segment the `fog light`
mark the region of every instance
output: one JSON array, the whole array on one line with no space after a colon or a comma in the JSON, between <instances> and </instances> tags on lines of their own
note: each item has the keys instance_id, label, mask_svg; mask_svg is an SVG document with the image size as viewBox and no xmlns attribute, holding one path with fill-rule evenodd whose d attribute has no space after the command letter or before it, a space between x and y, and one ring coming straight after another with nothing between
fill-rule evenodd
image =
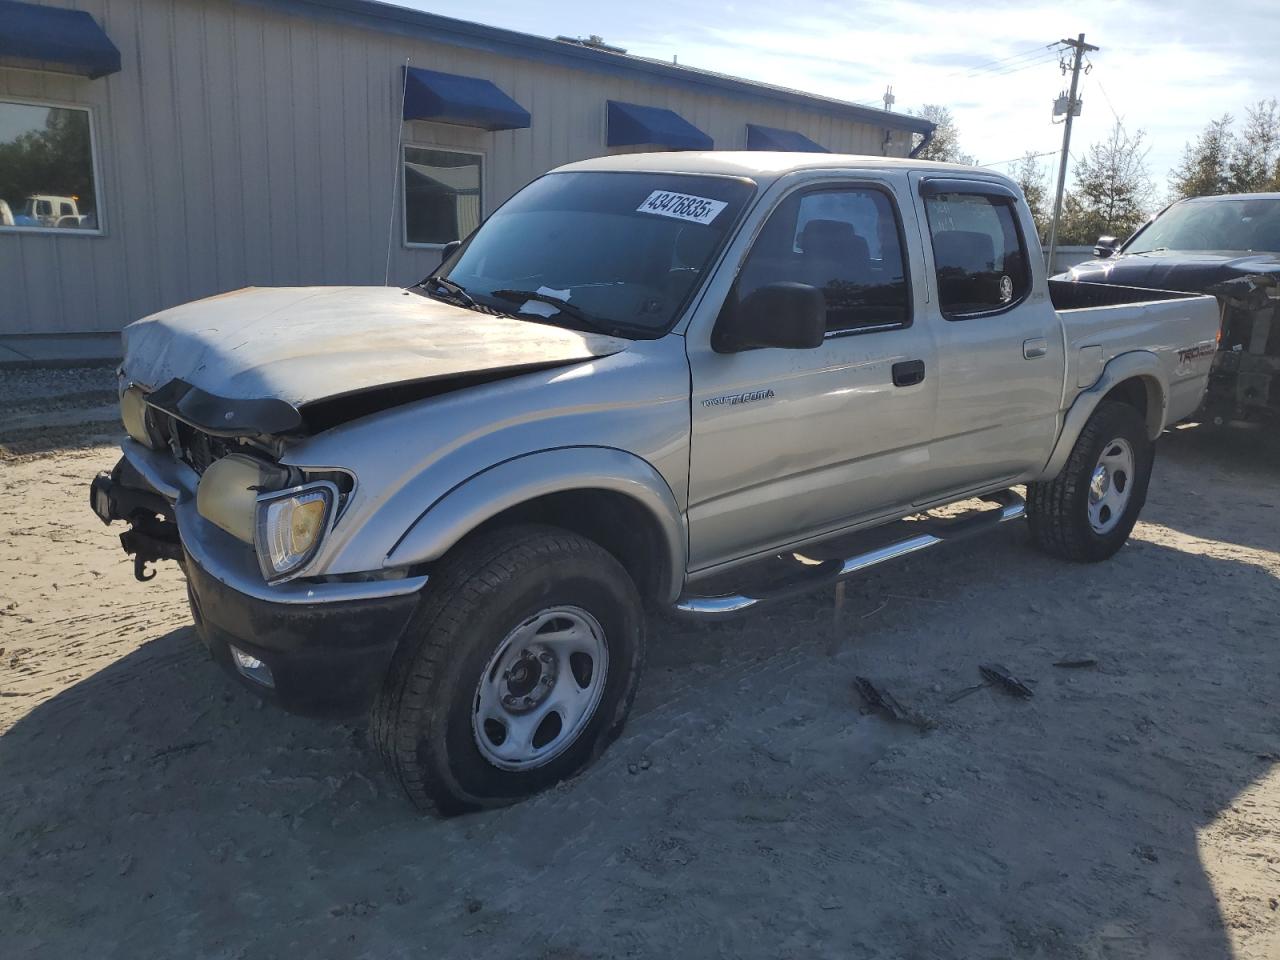
<instances>
[{"instance_id":1,"label":"fog light","mask_svg":"<svg viewBox=\"0 0 1280 960\"><path fill-rule=\"evenodd\" d=\"M244 676L267 687L274 687L274 679L270 668L261 660L231 645L230 649L234 662L238 671Z\"/></svg>"}]
</instances>

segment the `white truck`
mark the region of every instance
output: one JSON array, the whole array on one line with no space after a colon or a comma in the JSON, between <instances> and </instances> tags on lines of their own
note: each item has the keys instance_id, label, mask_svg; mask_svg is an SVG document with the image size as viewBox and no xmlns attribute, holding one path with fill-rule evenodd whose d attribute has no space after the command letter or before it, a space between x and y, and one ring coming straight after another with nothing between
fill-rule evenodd
<instances>
[{"instance_id":1,"label":"white truck","mask_svg":"<svg viewBox=\"0 0 1280 960\"><path fill-rule=\"evenodd\" d=\"M80 213L78 205L79 197L59 195L32 195L27 198L22 211L26 218L41 226L48 227L75 228L82 227L86 217Z\"/></svg>"},{"instance_id":2,"label":"white truck","mask_svg":"<svg viewBox=\"0 0 1280 960\"><path fill-rule=\"evenodd\" d=\"M714 152L617 156L571 164L542 177L514 196L413 288L247 289L164 311L127 327L121 378L124 459L92 482L91 503L104 521L128 521L122 540L141 578L152 560L176 559L186 573L193 617L213 656L252 691L293 710L324 713L372 708L373 738L412 801L447 813L508 803L580 771L619 733L641 676L648 605L713 618L851 576L875 564L1026 517L1034 545L1071 561L1103 561L1124 544L1143 506L1158 435L1202 401L1219 317L1213 297L1047 280L1032 221L1016 185L989 170L861 156ZM926 511L964 501L974 509L944 521Z\"/></svg>"}]
</instances>

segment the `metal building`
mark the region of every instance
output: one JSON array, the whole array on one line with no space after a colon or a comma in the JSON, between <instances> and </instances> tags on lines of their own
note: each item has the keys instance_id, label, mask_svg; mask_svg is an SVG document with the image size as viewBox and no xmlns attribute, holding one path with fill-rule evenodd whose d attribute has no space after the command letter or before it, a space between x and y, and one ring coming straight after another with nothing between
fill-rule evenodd
<instances>
[{"instance_id":1,"label":"metal building","mask_svg":"<svg viewBox=\"0 0 1280 960\"><path fill-rule=\"evenodd\" d=\"M931 123L912 117L634 56L589 43L541 38L363 0L0 0L0 336L115 331L132 320L174 304L249 285L412 283L436 265L440 244L464 235L519 187L558 164L600 154L659 149L796 149L904 156L933 132Z\"/></svg>"}]
</instances>

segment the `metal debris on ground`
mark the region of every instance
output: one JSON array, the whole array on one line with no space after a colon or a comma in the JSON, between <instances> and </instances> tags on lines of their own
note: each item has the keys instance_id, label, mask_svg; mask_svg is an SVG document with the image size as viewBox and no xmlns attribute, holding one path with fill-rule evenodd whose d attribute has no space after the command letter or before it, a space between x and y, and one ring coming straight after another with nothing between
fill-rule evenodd
<instances>
[{"instance_id":1,"label":"metal debris on ground","mask_svg":"<svg viewBox=\"0 0 1280 960\"><path fill-rule=\"evenodd\" d=\"M1000 664L991 663L978 666L981 673L991 684L998 685L1010 693L1021 698L1031 698L1034 694L1033 690L1025 683L1014 676L1007 668Z\"/></svg>"},{"instance_id":2,"label":"metal debris on ground","mask_svg":"<svg viewBox=\"0 0 1280 960\"><path fill-rule=\"evenodd\" d=\"M888 605L889 601L888 599L883 599L877 607L870 611L861 615L860 619L866 619L876 614L882 610Z\"/></svg>"},{"instance_id":3,"label":"metal debris on ground","mask_svg":"<svg viewBox=\"0 0 1280 960\"><path fill-rule=\"evenodd\" d=\"M891 721L911 725L923 732L930 730L937 726L937 722L929 717L903 706L889 690L878 686L865 677L854 676L853 685L867 706L869 712L879 712Z\"/></svg>"},{"instance_id":4,"label":"metal debris on ground","mask_svg":"<svg viewBox=\"0 0 1280 960\"><path fill-rule=\"evenodd\" d=\"M214 741L207 739L182 743L174 746L157 751L148 758L149 762L153 762L179 754L187 753L194 750L212 743Z\"/></svg>"},{"instance_id":5,"label":"metal debris on ground","mask_svg":"<svg viewBox=\"0 0 1280 960\"><path fill-rule=\"evenodd\" d=\"M1054 662L1053 666L1061 668L1085 668L1097 666L1098 661L1095 657L1089 656L1076 656L1074 657L1066 657Z\"/></svg>"},{"instance_id":6,"label":"metal debris on ground","mask_svg":"<svg viewBox=\"0 0 1280 960\"><path fill-rule=\"evenodd\" d=\"M978 691L986 688L991 685L987 682L984 682L963 688L957 691L948 697L948 702L953 703Z\"/></svg>"}]
</instances>

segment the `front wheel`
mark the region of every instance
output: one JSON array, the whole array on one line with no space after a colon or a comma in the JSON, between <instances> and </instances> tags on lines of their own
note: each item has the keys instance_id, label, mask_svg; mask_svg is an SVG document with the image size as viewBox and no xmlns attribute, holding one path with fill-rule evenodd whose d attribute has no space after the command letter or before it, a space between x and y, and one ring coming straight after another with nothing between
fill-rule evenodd
<instances>
[{"instance_id":1,"label":"front wheel","mask_svg":"<svg viewBox=\"0 0 1280 960\"><path fill-rule=\"evenodd\" d=\"M1027 512L1034 541L1045 552L1077 562L1097 562L1111 557L1127 541L1145 501L1154 457L1154 445L1147 435L1145 422L1136 409L1126 404L1109 401L1101 403L1087 422L1060 474L1052 481L1028 484Z\"/></svg>"},{"instance_id":2,"label":"front wheel","mask_svg":"<svg viewBox=\"0 0 1280 960\"><path fill-rule=\"evenodd\" d=\"M421 610L410 625L373 710L372 734L390 769L415 805L448 814L512 803L579 772L619 734L638 684L643 655L643 615L637 589L616 559L593 541L556 528L528 526L491 531L463 544L436 566Z\"/></svg>"}]
</instances>

